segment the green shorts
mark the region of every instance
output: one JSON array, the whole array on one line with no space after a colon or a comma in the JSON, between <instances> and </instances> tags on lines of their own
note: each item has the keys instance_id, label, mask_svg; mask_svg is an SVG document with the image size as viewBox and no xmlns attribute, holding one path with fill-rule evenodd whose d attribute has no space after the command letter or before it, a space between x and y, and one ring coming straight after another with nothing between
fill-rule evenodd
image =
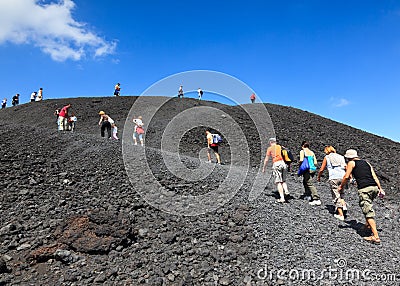
<instances>
[{"instance_id":1,"label":"green shorts","mask_svg":"<svg viewBox=\"0 0 400 286\"><path fill-rule=\"evenodd\" d=\"M379 192L379 190L377 186L371 186L358 190L359 200L359 204L366 219L367 218L374 218L375 216L375 212L372 207L373 205L373 201L377 196Z\"/></svg>"}]
</instances>

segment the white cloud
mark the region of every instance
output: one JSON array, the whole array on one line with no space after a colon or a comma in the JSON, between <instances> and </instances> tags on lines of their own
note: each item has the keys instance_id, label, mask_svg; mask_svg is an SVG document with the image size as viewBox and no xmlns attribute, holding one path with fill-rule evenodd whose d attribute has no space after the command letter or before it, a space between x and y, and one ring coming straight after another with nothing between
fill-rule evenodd
<instances>
[{"instance_id":1,"label":"white cloud","mask_svg":"<svg viewBox=\"0 0 400 286\"><path fill-rule=\"evenodd\" d=\"M332 103L334 107L342 107L346 106L350 104L350 101L346 99L342 98L338 99L338 98L331 97L330 100Z\"/></svg>"},{"instance_id":2,"label":"white cloud","mask_svg":"<svg viewBox=\"0 0 400 286\"><path fill-rule=\"evenodd\" d=\"M74 20L71 13L75 6L73 0L61 0L57 3L41 4L44 1L34 0L0 0L0 44L8 42L16 44L32 44L51 56L51 58L57 61L64 61L68 59L75 60L79 60L89 54L98 57L113 53L116 46L116 42L108 42L86 28L84 23L81 23Z\"/></svg>"}]
</instances>

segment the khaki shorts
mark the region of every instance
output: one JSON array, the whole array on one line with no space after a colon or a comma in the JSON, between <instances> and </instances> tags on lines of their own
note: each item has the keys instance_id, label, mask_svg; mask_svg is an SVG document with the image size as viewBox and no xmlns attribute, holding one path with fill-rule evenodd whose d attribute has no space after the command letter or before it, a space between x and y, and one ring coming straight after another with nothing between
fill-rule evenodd
<instances>
[{"instance_id":1,"label":"khaki shorts","mask_svg":"<svg viewBox=\"0 0 400 286\"><path fill-rule=\"evenodd\" d=\"M287 170L286 163L285 165L284 161L278 161L274 163L273 162L272 171L273 169L273 174L275 178L275 183L282 183L286 181Z\"/></svg>"},{"instance_id":2,"label":"khaki shorts","mask_svg":"<svg viewBox=\"0 0 400 286\"><path fill-rule=\"evenodd\" d=\"M344 207L343 203L344 195L343 197L343 192L339 191L338 190L342 180L340 179L332 179L334 180L329 180L329 183L331 188L332 200L334 204L336 209L338 208L342 208Z\"/></svg>"},{"instance_id":3,"label":"khaki shorts","mask_svg":"<svg viewBox=\"0 0 400 286\"><path fill-rule=\"evenodd\" d=\"M373 205L373 201L377 196L379 192L379 190L377 186L371 186L358 190L359 200L359 204L365 217L368 218L374 218L375 216L375 212L372 207Z\"/></svg>"}]
</instances>

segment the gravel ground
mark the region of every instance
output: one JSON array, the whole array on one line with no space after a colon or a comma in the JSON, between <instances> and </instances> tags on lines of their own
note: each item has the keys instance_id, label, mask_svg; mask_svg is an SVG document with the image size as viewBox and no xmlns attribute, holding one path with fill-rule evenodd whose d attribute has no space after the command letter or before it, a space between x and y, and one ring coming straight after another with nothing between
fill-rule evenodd
<instances>
[{"instance_id":1,"label":"gravel ground","mask_svg":"<svg viewBox=\"0 0 400 286\"><path fill-rule=\"evenodd\" d=\"M147 125L146 149L134 145L127 138L131 137L130 129L123 130L130 107L135 101L135 97L48 100L0 110L0 172L1 176L0 219L0 285L285 285L397 285L400 280L400 247L398 241L400 218L398 200L400 170L397 163L400 152L400 144L294 108L267 104L278 141L292 150L297 156L302 139L308 139L320 163L323 158L323 146L333 144L341 154L348 148L356 148L362 157L371 161L387 193L385 200L377 199L374 204L382 242L379 246L365 243L360 228L364 221L354 188L345 193L349 206L346 220L342 223L335 219L327 182L316 183L323 205L313 207L300 198L303 192L301 179L292 172L287 180L291 196L286 204L275 204L275 192L269 181L269 173L260 177L258 167L266 149L244 107L233 107L211 102L202 102L200 106L216 108L231 116L245 132L244 140L250 147L248 168L232 155L236 143L226 139L220 149L225 166L214 166L205 178L192 181L177 177L165 164L167 152L161 151L160 135L171 120L185 110L195 111L199 106L197 100L168 101ZM202 124L183 133L179 143L179 159L188 169L204 168L204 129ZM204 209L210 203L209 211L195 216L180 216L173 213L185 210L197 211L193 206L160 210L165 198L204 195L213 191L221 185L215 201L204 201ZM53 111L69 101L78 117L76 132L57 132ZM101 138L98 124L98 110L105 110L117 122L123 142ZM243 184L223 185L229 173L238 178L244 173ZM252 193L256 185L265 186L256 193ZM230 124L225 124L225 135L229 133ZM227 194L229 199L217 200Z\"/></svg>"}]
</instances>

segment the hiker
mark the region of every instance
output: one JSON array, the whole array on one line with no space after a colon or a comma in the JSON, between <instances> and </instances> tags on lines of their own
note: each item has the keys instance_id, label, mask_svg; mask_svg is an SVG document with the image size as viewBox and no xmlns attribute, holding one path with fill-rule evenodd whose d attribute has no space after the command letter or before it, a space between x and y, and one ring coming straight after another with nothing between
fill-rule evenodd
<instances>
[{"instance_id":1,"label":"hiker","mask_svg":"<svg viewBox=\"0 0 400 286\"><path fill-rule=\"evenodd\" d=\"M276 138L270 138L269 141L270 146L267 148L266 155L263 166L262 171L264 173L270 156L273 162L272 167L275 182L280 198L276 201L280 203L285 203L285 195L289 195L288 188L286 182L287 170L287 166L284 161L282 155L282 147L276 143Z\"/></svg>"},{"instance_id":2,"label":"hiker","mask_svg":"<svg viewBox=\"0 0 400 286\"><path fill-rule=\"evenodd\" d=\"M256 99L256 97L254 93L250 96L251 103L254 103Z\"/></svg>"},{"instance_id":3,"label":"hiker","mask_svg":"<svg viewBox=\"0 0 400 286\"><path fill-rule=\"evenodd\" d=\"M35 101L42 101L43 99L43 88L40 88L36 96Z\"/></svg>"},{"instance_id":4,"label":"hiker","mask_svg":"<svg viewBox=\"0 0 400 286\"><path fill-rule=\"evenodd\" d=\"M17 93L14 97L13 95L12 101L12 105L15 106L19 104L19 96L21 96Z\"/></svg>"},{"instance_id":5,"label":"hiker","mask_svg":"<svg viewBox=\"0 0 400 286\"><path fill-rule=\"evenodd\" d=\"M343 190L351 175L356 179L359 198L359 204L365 217L366 221L364 228L372 230L372 236L364 237L364 240L373 243L379 244L381 240L380 240L375 221L375 212L373 209L373 201L378 195L382 198L384 197L385 193L382 188L379 180L376 175L372 166L366 161L359 158L356 150L350 149L346 151L344 156L348 161L345 174L339 187L339 191Z\"/></svg>"},{"instance_id":6,"label":"hiker","mask_svg":"<svg viewBox=\"0 0 400 286\"><path fill-rule=\"evenodd\" d=\"M218 135L220 139L220 137L219 134L213 134L208 130L206 130L207 146L208 150L207 148L208 163L211 163L211 150L213 151L215 155L217 160L217 164L221 165L221 159L219 153L218 146L219 148Z\"/></svg>"},{"instance_id":7,"label":"hiker","mask_svg":"<svg viewBox=\"0 0 400 286\"><path fill-rule=\"evenodd\" d=\"M38 92L32 92L30 96L30 102L35 102L36 97L37 93Z\"/></svg>"},{"instance_id":8,"label":"hiker","mask_svg":"<svg viewBox=\"0 0 400 286\"><path fill-rule=\"evenodd\" d=\"M184 96L183 87L181 84L178 91L178 98L183 98Z\"/></svg>"},{"instance_id":9,"label":"hiker","mask_svg":"<svg viewBox=\"0 0 400 286\"><path fill-rule=\"evenodd\" d=\"M65 106L59 111L58 118L59 123L58 124L58 130L60 131L64 131L68 129L68 115L69 109L71 106L71 104L69 104Z\"/></svg>"},{"instance_id":10,"label":"hiker","mask_svg":"<svg viewBox=\"0 0 400 286\"><path fill-rule=\"evenodd\" d=\"M310 144L306 141L302 141L302 149L300 152L300 164L303 163L303 160L308 160L309 165L310 165L308 169L304 171L301 175L303 176L303 185L305 189L304 199L308 200L310 205L321 205L320 197L319 196L317 190L313 184L312 180L315 174L317 164L317 160L315 156L314 152L309 149Z\"/></svg>"},{"instance_id":11,"label":"hiker","mask_svg":"<svg viewBox=\"0 0 400 286\"><path fill-rule=\"evenodd\" d=\"M98 114L100 115L100 119L98 125L101 125L101 137L105 137L105 129L107 129L108 138L111 139L111 122L115 122L103 111L100 111Z\"/></svg>"},{"instance_id":12,"label":"hiker","mask_svg":"<svg viewBox=\"0 0 400 286\"><path fill-rule=\"evenodd\" d=\"M59 114L61 110L61 108L57 108L54 112L54 116L56 116L57 128L57 130L61 130L60 129Z\"/></svg>"},{"instance_id":13,"label":"hiker","mask_svg":"<svg viewBox=\"0 0 400 286\"><path fill-rule=\"evenodd\" d=\"M120 87L120 83L117 83L115 86L114 95L116 96L120 96L120 92L121 88Z\"/></svg>"},{"instance_id":14,"label":"hiker","mask_svg":"<svg viewBox=\"0 0 400 286\"><path fill-rule=\"evenodd\" d=\"M198 100L201 100L202 99L203 91L201 88L198 88Z\"/></svg>"},{"instance_id":15,"label":"hiker","mask_svg":"<svg viewBox=\"0 0 400 286\"><path fill-rule=\"evenodd\" d=\"M114 140L119 140L118 135L117 137L118 131L118 129L115 123L113 124L112 125L112 138L116 139Z\"/></svg>"},{"instance_id":16,"label":"hiker","mask_svg":"<svg viewBox=\"0 0 400 286\"><path fill-rule=\"evenodd\" d=\"M335 206L335 212L334 217L344 222L344 216L343 211L347 209L346 204L344 200L343 193L338 190L342 180L345 174L345 170L346 166L345 159L342 155L338 154L333 146L328 146L323 149L326 155L324 158L317 177L317 181L320 182L323 171L327 168L329 175L328 181L331 189L332 199Z\"/></svg>"},{"instance_id":17,"label":"hiker","mask_svg":"<svg viewBox=\"0 0 400 286\"><path fill-rule=\"evenodd\" d=\"M143 145L144 147L143 134L145 133L144 130L143 126L144 126L142 119L142 116L137 117L139 118L134 118L133 121L134 125L135 123L133 135L134 145L137 145L137 136L139 139L142 147Z\"/></svg>"},{"instance_id":18,"label":"hiker","mask_svg":"<svg viewBox=\"0 0 400 286\"><path fill-rule=\"evenodd\" d=\"M72 132L74 132L76 126L77 118L73 112L69 118L68 117L69 130Z\"/></svg>"},{"instance_id":19,"label":"hiker","mask_svg":"<svg viewBox=\"0 0 400 286\"><path fill-rule=\"evenodd\" d=\"M7 98L5 98L2 100L1 107L2 109L6 108L7 102Z\"/></svg>"}]
</instances>

